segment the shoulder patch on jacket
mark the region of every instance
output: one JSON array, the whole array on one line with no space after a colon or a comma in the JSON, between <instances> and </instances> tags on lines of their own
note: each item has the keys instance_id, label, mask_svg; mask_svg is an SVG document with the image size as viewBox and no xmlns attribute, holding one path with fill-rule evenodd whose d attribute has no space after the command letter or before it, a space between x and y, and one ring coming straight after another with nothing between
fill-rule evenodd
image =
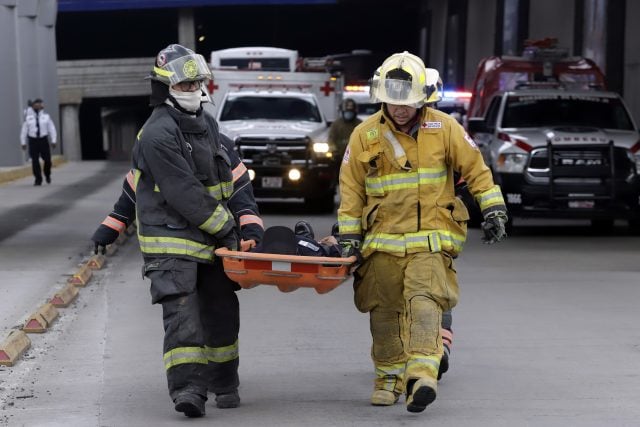
<instances>
[{"instance_id":1,"label":"shoulder patch on jacket","mask_svg":"<svg viewBox=\"0 0 640 427\"><path fill-rule=\"evenodd\" d=\"M350 154L350 147L347 147L344 154L342 162L346 164L349 162Z\"/></svg>"},{"instance_id":2,"label":"shoulder patch on jacket","mask_svg":"<svg viewBox=\"0 0 640 427\"><path fill-rule=\"evenodd\" d=\"M478 149L478 147L474 140L465 132L464 138L474 149Z\"/></svg>"},{"instance_id":3,"label":"shoulder patch on jacket","mask_svg":"<svg viewBox=\"0 0 640 427\"><path fill-rule=\"evenodd\" d=\"M378 130L377 128L373 128L366 131L367 140L372 140L378 138Z\"/></svg>"}]
</instances>

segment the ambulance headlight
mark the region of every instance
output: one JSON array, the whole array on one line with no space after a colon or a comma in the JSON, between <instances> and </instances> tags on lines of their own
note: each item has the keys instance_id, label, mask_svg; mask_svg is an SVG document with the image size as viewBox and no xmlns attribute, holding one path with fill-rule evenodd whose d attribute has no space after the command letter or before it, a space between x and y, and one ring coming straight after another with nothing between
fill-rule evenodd
<instances>
[{"instance_id":1,"label":"ambulance headlight","mask_svg":"<svg viewBox=\"0 0 640 427\"><path fill-rule=\"evenodd\" d=\"M316 153L328 153L329 151L329 144L325 142L315 142L313 145L313 151Z\"/></svg>"},{"instance_id":2,"label":"ambulance headlight","mask_svg":"<svg viewBox=\"0 0 640 427\"><path fill-rule=\"evenodd\" d=\"M294 168L294 169L289 170L288 176L291 181L296 181L300 180L301 176L301 172L297 169Z\"/></svg>"},{"instance_id":3,"label":"ambulance headlight","mask_svg":"<svg viewBox=\"0 0 640 427\"><path fill-rule=\"evenodd\" d=\"M248 169L248 174L251 181L253 181L255 178L256 174L254 170L252 169Z\"/></svg>"}]
</instances>

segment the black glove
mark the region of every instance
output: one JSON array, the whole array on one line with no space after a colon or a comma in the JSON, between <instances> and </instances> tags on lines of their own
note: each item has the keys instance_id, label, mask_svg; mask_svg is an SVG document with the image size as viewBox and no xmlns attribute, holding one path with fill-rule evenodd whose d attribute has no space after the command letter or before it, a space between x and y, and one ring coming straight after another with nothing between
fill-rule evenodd
<instances>
[{"instance_id":1,"label":"black glove","mask_svg":"<svg viewBox=\"0 0 640 427\"><path fill-rule=\"evenodd\" d=\"M485 217L485 222L483 222L481 226L484 234L483 242L487 244L491 244L499 242L505 239L507 236L505 225L508 219L506 212L502 211L495 211L488 213Z\"/></svg>"},{"instance_id":2,"label":"black glove","mask_svg":"<svg viewBox=\"0 0 640 427\"><path fill-rule=\"evenodd\" d=\"M103 224L101 224L96 230L93 235L91 239L95 244L94 249L94 254L98 254L100 248L103 255L106 253L106 246L112 244L119 237L119 232Z\"/></svg>"},{"instance_id":3,"label":"black glove","mask_svg":"<svg viewBox=\"0 0 640 427\"><path fill-rule=\"evenodd\" d=\"M344 258L354 256L357 258L355 265L360 265L364 260L360 251L361 243L361 239L353 238L345 238L338 241L341 248L341 256Z\"/></svg>"},{"instance_id":4,"label":"black glove","mask_svg":"<svg viewBox=\"0 0 640 427\"><path fill-rule=\"evenodd\" d=\"M238 251L240 247L240 241L239 236L235 227L232 227L229 232L225 235L217 239L218 241L218 247L225 247L231 251Z\"/></svg>"}]
</instances>

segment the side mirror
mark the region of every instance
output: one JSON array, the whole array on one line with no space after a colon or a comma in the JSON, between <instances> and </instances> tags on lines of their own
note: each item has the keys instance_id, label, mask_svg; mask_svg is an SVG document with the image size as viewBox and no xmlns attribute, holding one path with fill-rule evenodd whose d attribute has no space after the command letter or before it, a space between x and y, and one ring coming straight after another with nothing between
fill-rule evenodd
<instances>
[{"instance_id":1,"label":"side mirror","mask_svg":"<svg viewBox=\"0 0 640 427\"><path fill-rule=\"evenodd\" d=\"M468 119L467 127L469 132L473 134L478 133L489 133L493 131L488 127L486 122L484 118L478 117L473 117Z\"/></svg>"}]
</instances>

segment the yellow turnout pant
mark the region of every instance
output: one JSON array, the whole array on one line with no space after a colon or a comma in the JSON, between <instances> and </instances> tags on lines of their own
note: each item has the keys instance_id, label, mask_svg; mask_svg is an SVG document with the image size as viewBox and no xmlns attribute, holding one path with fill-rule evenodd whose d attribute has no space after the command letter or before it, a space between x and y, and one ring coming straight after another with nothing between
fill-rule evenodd
<instances>
[{"instance_id":1,"label":"yellow turnout pant","mask_svg":"<svg viewBox=\"0 0 640 427\"><path fill-rule=\"evenodd\" d=\"M438 369L443 352L442 338L440 332L442 311L454 308L458 300L458 286L453 259L444 253L419 252L400 257L377 251L356 271L354 283L356 307L362 312L370 312L370 326L373 342L371 353L376 372L375 389L383 389L399 393L405 392L405 383L419 378L433 379L433 388L436 389Z\"/></svg>"}]
</instances>

